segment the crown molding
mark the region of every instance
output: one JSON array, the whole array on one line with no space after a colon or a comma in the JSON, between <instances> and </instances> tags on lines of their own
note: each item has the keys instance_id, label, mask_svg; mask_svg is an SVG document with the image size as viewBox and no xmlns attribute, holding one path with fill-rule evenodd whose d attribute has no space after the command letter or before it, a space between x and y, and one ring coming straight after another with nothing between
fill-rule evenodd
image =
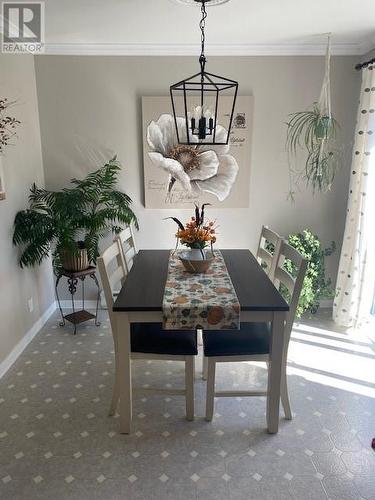
<instances>
[{"instance_id":1,"label":"crown molding","mask_svg":"<svg viewBox=\"0 0 375 500\"><path fill-rule=\"evenodd\" d=\"M186 44L127 44L123 43L107 44L102 44L92 43L87 44L75 43L45 43L45 55L70 55L115 56L196 56L200 50L200 46L196 44L192 45ZM326 50L326 44L308 44L265 44L207 45L206 52L208 56L305 56L324 55ZM332 44L332 55L362 55L368 52L374 45L373 41L355 44Z\"/></svg>"},{"instance_id":2,"label":"crown molding","mask_svg":"<svg viewBox=\"0 0 375 500\"><path fill-rule=\"evenodd\" d=\"M361 43L360 46L360 51L361 49L360 55L365 55L370 52L370 51L375 50L375 39L371 39L373 40L368 40Z\"/></svg>"}]
</instances>

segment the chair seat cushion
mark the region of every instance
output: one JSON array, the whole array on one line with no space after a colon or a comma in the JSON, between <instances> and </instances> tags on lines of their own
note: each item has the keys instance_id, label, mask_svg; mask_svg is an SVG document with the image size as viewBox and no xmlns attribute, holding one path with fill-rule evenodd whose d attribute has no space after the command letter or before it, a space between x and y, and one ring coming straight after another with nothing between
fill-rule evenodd
<instances>
[{"instance_id":1,"label":"chair seat cushion","mask_svg":"<svg viewBox=\"0 0 375 500\"><path fill-rule=\"evenodd\" d=\"M137 323L131 325L131 351L134 352L154 354L179 355L197 355L198 351L197 346L197 335L196 331L178 330L163 330L161 323Z\"/></svg>"},{"instance_id":2,"label":"chair seat cushion","mask_svg":"<svg viewBox=\"0 0 375 500\"><path fill-rule=\"evenodd\" d=\"M269 354L270 350L271 328L269 323L241 323L240 330L227 331L221 330L215 331L211 330L203 333L204 353L206 357L221 356L233 356L265 354Z\"/></svg>"}]
</instances>

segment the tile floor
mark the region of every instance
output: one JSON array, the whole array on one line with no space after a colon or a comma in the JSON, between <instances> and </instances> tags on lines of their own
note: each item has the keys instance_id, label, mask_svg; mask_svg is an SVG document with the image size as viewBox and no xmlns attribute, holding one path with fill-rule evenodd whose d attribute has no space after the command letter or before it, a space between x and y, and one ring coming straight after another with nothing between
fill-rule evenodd
<instances>
[{"instance_id":1,"label":"tile floor","mask_svg":"<svg viewBox=\"0 0 375 500\"><path fill-rule=\"evenodd\" d=\"M184 421L184 399L136 393L134 405L134 433L130 436L118 435L118 418L107 418L112 385L113 367L112 339L106 313L101 311L102 326L81 327L74 338L69 327L59 328L57 315L52 317L0 383L0 500L124 499L203 500L262 500L324 500L375 499L375 454L370 445L375 433L375 344L366 333L352 335L334 328L327 312L295 326L290 349L289 378L291 398L295 417L291 423L281 418L280 433L271 437L265 430L265 398L223 398L216 402L214 422L208 423L204 421L205 386L200 377L201 360L197 359L196 400L196 418L194 422ZM135 362L134 377L137 386L183 384L183 367L180 363L153 362ZM244 363L223 365L218 370L218 385L237 388L263 385L265 378L265 368Z\"/></svg>"}]
</instances>

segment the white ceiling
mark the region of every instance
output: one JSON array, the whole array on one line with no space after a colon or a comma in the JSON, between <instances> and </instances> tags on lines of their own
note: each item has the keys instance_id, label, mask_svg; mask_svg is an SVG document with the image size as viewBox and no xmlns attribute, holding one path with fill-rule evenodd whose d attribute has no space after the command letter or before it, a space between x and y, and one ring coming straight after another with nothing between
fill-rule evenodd
<instances>
[{"instance_id":1,"label":"white ceiling","mask_svg":"<svg viewBox=\"0 0 375 500\"><path fill-rule=\"evenodd\" d=\"M375 47L375 0L231 0L227 3L208 9L207 30L207 53L227 55L278 54L319 54L323 52L325 40L321 33L333 32L333 51L337 54L363 54ZM200 37L198 25L200 15L199 6L184 6L173 0L46 0L46 31L47 53L150 54L197 54Z\"/></svg>"}]
</instances>

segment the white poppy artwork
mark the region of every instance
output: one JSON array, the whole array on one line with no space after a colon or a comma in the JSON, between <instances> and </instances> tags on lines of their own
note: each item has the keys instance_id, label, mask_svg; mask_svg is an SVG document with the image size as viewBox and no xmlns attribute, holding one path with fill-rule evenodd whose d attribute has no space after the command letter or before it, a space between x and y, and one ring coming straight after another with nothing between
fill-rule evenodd
<instances>
[{"instance_id":1,"label":"white poppy artwork","mask_svg":"<svg viewBox=\"0 0 375 500\"><path fill-rule=\"evenodd\" d=\"M143 127L145 200L145 208L190 208L192 203L210 203L215 206L226 208L245 208L249 206L252 114L253 98L249 96L239 96L237 100L230 137L229 145L212 145L201 143L196 138L196 144L182 145L178 143L170 97L142 97ZM216 142L225 142L226 130L220 123L220 115L225 123L230 112L231 99L224 96L216 130ZM176 117L180 137L186 137L186 123L184 117Z\"/></svg>"}]
</instances>

